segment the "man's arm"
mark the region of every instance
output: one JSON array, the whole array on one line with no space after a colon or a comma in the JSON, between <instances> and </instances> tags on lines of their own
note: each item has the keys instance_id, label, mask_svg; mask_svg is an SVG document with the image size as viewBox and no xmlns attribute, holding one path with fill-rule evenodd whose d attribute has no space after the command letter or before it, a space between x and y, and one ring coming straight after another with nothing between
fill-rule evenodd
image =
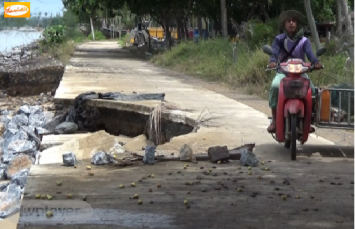
<instances>
[{"instance_id":1,"label":"man's arm","mask_svg":"<svg viewBox=\"0 0 355 229\"><path fill-rule=\"evenodd\" d=\"M319 61L316 56L313 52L311 42L307 39L304 43L303 48L308 60L309 60L312 64L319 63Z\"/></svg>"},{"instance_id":2,"label":"man's arm","mask_svg":"<svg viewBox=\"0 0 355 229\"><path fill-rule=\"evenodd\" d=\"M273 62L276 63L278 62L278 58L280 51L280 40L276 37L273 42L272 47L273 55L270 56L270 59L269 63Z\"/></svg>"}]
</instances>

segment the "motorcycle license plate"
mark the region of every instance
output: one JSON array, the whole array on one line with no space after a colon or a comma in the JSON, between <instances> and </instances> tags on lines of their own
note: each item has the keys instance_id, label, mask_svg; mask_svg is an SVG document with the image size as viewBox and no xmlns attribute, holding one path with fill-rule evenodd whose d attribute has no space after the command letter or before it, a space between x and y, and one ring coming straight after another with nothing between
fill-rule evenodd
<instances>
[{"instance_id":1,"label":"motorcycle license plate","mask_svg":"<svg viewBox=\"0 0 355 229\"><path fill-rule=\"evenodd\" d=\"M300 81L294 80L289 82L289 87L297 87L295 88L299 87L302 87L303 85L303 81Z\"/></svg>"}]
</instances>

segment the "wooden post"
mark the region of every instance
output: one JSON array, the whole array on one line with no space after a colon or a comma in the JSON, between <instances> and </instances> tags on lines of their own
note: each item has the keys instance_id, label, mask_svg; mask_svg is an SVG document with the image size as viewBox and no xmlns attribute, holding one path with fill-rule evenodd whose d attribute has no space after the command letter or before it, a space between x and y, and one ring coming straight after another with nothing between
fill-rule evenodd
<instances>
[{"instance_id":1,"label":"wooden post","mask_svg":"<svg viewBox=\"0 0 355 229\"><path fill-rule=\"evenodd\" d=\"M93 24L92 17L90 17L91 30L92 34L93 41L95 41L94 29Z\"/></svg>"},{"instance_id":2,"label":"wooden post","mask_svg":"<svg viewBox=\"0 0 355 229\"><path fill-rule=\"evenodd\" d=\"M233 47L233 62L236 63L237 61L237 48L235 47Z\"/></svg>"},{"instance_id":3,"label":"wooden post","mask_svg":"<svg viewBox=\"0 0 355 229\"><path fill-rule=\"evenodd\" d=\"M121 16L119 16L119 38L121 39L122 26L121 21Z\"/></svg>"},{"instance_id":4,"label":"wooden post","mask_svg":"<svg viewBox=\"0 0 355 229\"><path fill-rule=\"evenodd\" d=\"M330 40L330 32L328 26L326 28L326 43L329 44Z\"/></svg>"}]
</instances>

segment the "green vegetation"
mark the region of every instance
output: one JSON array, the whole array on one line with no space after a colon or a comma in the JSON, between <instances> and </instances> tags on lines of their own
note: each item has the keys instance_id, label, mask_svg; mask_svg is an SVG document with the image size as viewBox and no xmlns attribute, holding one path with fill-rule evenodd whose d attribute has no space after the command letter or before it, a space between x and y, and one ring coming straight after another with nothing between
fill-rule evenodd
<instances>
[{"instance_id":1,"label":"green vegetation","mask_svg":"<svg viewBox=\"0 0 355 229\"><path fill-rule=\"evenodd\" d=\"M99 31L95 30L94 32L94 36L96 41L103 40L107 39L106 38L101 31ZM90 39L92 39L92 33L90 33L87 38Z\"/></svg>"},{"instance_id":2,"label":"green vegetation","mask_svg":"<svg viewBox=\"0 0 355 229\"><path fill-rule=\"evenodd\" d=\"M122 37L118 39L118 43L123 47L127 46L126 45L126 43L130 43L131 37L131 35L130 34L126 34L122 36L120 36Z\"/></svg>"},{"instance_id":3,"label":"green vegetation","mask_svg":"<svg viewBox=\"0 0 355 229\"><path fill-rule=\"evenodd\" d=\"M55 18L57 19L51 22L55 25L46 27L43 33L43 39L41 39L39 43L41 52L45 55L49 55L55 58L60 60L63 64L67 64L70 58L70 56L74 51L77 44L84 42L86 38L80 30L79 30L77 17L69 11L65 11L61 17Z\"/></svg>"},{"instance_id":4,"label":"green vegetation","mask_svg":"<svg viewBox=\"0 0 355 229\"><path fill-rule=\"evenodd\" d=\"M237 62L233 64L233 45L225 40L220 38L213 40L212 39L201 41L197 44L190 42L184 42L174 47L171 50L152 56L152 62L158 65L200 77L207 80L218 81L225 83L234 88L243 88L248 94L256 94L264 98L267 98L269 87L276 72L270 71L265 72L265 68L269 61L269 56L263 53L261 48L252 49L244 42L237 44ZM330 84L337 84L345 82L353 82L354 78L354 70L347 72L344 69L346 56L342 53L333 56L325 55L319 58L326 69L309 73L309 75L315 85L322 86L326 86Z\"/></svg>"}]
</instances>

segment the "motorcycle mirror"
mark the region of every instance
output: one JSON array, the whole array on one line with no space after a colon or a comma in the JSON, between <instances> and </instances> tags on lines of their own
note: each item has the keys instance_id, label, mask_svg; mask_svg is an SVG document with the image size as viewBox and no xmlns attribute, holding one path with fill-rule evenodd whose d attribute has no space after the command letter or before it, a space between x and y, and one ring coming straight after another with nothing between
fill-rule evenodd
<instances>
[{"instance_id":1,"label":"motorcycle mirror","mask_svg":"<svg viewBox=\"0 0 355 229\"><path fill-rule=\"evenodd\" d=\"M271 56L272 54L273 56L273 53L272 48L268 45L264 45L263 48L263 52Z\"/></svg>"},{"instance_id":2,"label":"motorcycle mirror","mask_svg":"<svg viewBox=\"0 0 355 229\"><path fill-rule=\"evenodd\" d=\"M317 56L321 56L322 55L326 52L326 48L320 48L316 53Z\"/></svg>"}]
</instances>

